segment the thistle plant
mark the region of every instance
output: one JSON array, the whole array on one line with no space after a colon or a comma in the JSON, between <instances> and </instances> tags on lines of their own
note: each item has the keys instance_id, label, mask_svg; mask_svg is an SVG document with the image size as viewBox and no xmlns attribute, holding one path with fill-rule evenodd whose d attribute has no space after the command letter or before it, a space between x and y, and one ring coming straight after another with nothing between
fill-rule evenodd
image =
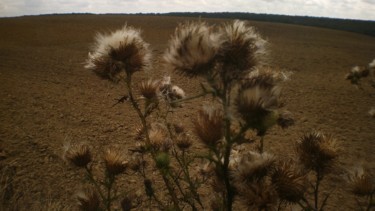
<instances>
[{"instance_id":1,"label":"thistle plant","mask_svg":"<svg viewBox=\"0 0 375 211\"><path fill-rule=\"evenodd\" d=\"M105 174L103 182L97 182L91 170L91 155L88 147L82 146L66 153L66 158L75 165L84 169L98 194L88 193L80 198L81 207L96 206L98 197L106 210L111 210L113 200L117 198L112 190L118 177L129 167L143 179L144 191L150 207L156 206L160 209L185 210L203 210L209 207L215 210L233 210L233 206L244 207L249 210L273 210L285 204L298 204L305 209L318 210L318 200L319 184L336 157L335 144L327 136L315 138L306 135L297 145L297 152L300 156L300 162L309 170L316 172L315 198L315 206L310 205L306 198L306 174L295 166L296 162L279 162L277 157L266 151L266 135L271 128L277 125L284 129L292 125L294 121L291 113L281 107L281 85L287 74L267 65L267 41L263 39L255 29L243 21L237 20L214 27L203 21L179 24L167 47L161 58L165 69L189 78L201 80L201 93L190 96L174 83L169 75L158 79L153 78L138 82L133 81L133 75L145 71L152 70L151 53L149 46L142 38L141 31L127 25L114 33L97 35L95 44L87 60L85 67L95 73L100 77L117 83L124 82L126 86L126 93L116 104L122 102L130 103L139 118L140 124L135 130L134 137L136 141L129 151L134 159L126 160L125 155L111 149L104 154L104 164ZM189 128L172 120L174 115L185 102L210 96L212 100L209 104L197 109L197 115L192 118L193 127ZM127 210L132 209L130 197L125 197L121 202L122 209ZM207 198L203 198L201 191L210 187L212 194ZM204 146L204 150L193 150L199 143ZM163 186L157 185L156 181L161 179ZM195 169L197 165L203 165L199 170ZM249 133L256 136L249 138Z\"/></svg>"},{"instance_id":2,"label":"thistle plant","mask_svg":"<svg viewBox=\"0 0 375 211\"><path fill-rule=\"evenodd\" d=\"M375 202L373 201L373 197L375 193L375 186L373 178L373 176L361 166L354 169L349 173L348 178L349 187L350 192L356 196L356 200L358 204L358 207L362 209L360 210L364 210L368 211L374 208L375 206ZM363 199L364 197L366 200L365 205L362 204L358 198L358 197Z\"/></svg>"},{"instance_id":3,"label":"thistle plant","mask_svg":"<svg viewBox=\"0 0 375 211\"><path fill-rule=\"evenodd\" d=\"M111 210L112 205L116 198L118 198L117 192L114 187L116 184L116 180L120 174L124 173L128 166L128 162L125 158L123 153L117 149L109 149L104 153L103 160L105 165L104 172L102 179L95 175L92 169L92 153L87 145L83 144L67 146L63 156L66 161L76 167L84 170L85 174L85 179L90 183L92 187L77 192L76 197L78 204L79 210Z\"/></svg>"}]
</instances>

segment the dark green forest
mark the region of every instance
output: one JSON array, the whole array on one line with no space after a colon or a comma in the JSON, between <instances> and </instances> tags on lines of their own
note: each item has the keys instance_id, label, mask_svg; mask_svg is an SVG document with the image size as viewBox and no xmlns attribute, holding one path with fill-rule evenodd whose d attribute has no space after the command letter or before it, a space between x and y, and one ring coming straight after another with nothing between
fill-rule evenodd
<instances>
[{"instance_id":1,"label":"dark green forest","mask_svg":"<svg viewBox=\"0 0 375 211\"><path fill-rule=\"evenodd\" d=\"M233 19L237 19L259 21L271 22L291 24L320 27L346 31L358 33L367 35L371 36L375 36L375 21L354 20L350 19L339 19L319 17L297 16L279 15L265 14L243 13L222 12L220 13L196 13L180 12L178 13L166 13L162 14L158 13L146 14L140 14L143 15L155 15L187 17L217 18Z\"/></svg>"}]
</instances>

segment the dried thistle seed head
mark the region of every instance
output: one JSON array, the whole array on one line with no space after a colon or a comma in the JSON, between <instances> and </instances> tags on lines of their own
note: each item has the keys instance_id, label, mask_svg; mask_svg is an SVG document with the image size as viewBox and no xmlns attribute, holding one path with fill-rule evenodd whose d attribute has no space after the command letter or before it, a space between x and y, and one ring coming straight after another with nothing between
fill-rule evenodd
<instances>
[{"instance_id":1,"label":"dried thistle seed head","mask_svg":"<svg viewBox=\"0 0 375 211\"><path fill-rule=\"evenodd\" d=\"M192 144L191 138L190 138L188 134L184 133L181 133L177 135L176 140L176 144L180 150L186 150L190 148Z\"/></svg>"},{"instance_id":2,"label":"dried thistle seed head","mask_svg":"<svg viewBox=\"0 0 375 211\"><path fill-rule=\"evenodd\" d=\"M277 124L283 129L287 128L293 125L294 125L295 120L294 122L293 114L291 112L287 111L284 111L280 112L277 120Z\"/></svg>"},{"instance_id":3,"label":"dried thistle seed head","mask_svg":"<svg viewBox=\"0 0 375 211\"><path fill-rule=\"evenodd\" d=\"M240 89L238 94L235 100L235 108L240 117L250 126L255 129L262 130L275 124L277 119L272 112L272 111L278 107L279 89L276 87L272 89L265 88L258 86L250 88Z\"/></svg>"},{"instance_id":4,"label":"dried thistle seed head","mask_svg":"<svg viewBox=\"0 0 375 211\"><path fill-rule=\"evenodd\" d=\"M214 67L215 60L218 49L221 44L220 38L217 34L213 33L212 29L204 22L199 22L195 23L190 23L180 24L177 28L173 37L169 42L169 46L167 50L164 54L163 58L167 67L185 75L193 77L195 76L204 74Z\"/></svg>"},{"instance_id":5,"label":"dried thistle seed head","mask_svg":"<svg viewBox=\"0 0 375 211\"><path fill-rule=\"evenodd\" d=\"M89 147L87 145L83 144L78 144L80 145L70 146L66 148L64 155L64 159L68 161L74 165L78 167L84 167L88 165L92 160L92 158Z\"/></svg>"},{"instance_id":6,"label":"dried thistle seed head","mask_svg":"<svg viewBox=\"0 0 375 211\"><path fill-rule=\"evenodd\" d=\"M159 123L153 123L149 131L149 136L151 147L152 147L156 150L164 151L168 151L170 148L172 143L169 137L167 128L163 125Z\"/></svg>"},{"instance_id":7,"label":"dried thistle seed head","mask_svg":"<svg viewBox=\"0 0 375 211\"><path fill-rule=\"evenodd\" d=\"M183 124L179 123L174 123L173 126L174 130L176 134L180 134L184 132L185 130L185 128Z\"/></svg>"},{"instance_id":8,"label":"dried thistle seed head","mask_svg":"<svg viewBox=\"0 0 375 211\"><path fill-rule=\"evenodd\" d=\"M140 89L141 95L147 99L153 99L157 97L158 90L159 88L160 81L149 79L151 80L146 81L142 81L140 85Z\"/></svg>"},{"instance_id":9,"label":"dried thistle seed head","mask_svg":"<svg viewBox=\"0 0 375 211\"><path fill-rule=\"evenodd\" d=\"M223 113L221 109L209 107L206 107L198 111L198 116L194 121L194 128L196 133L200 139L203 143L209 146L215 146L223 136Z\"/></svg>"},{"instance_id":10,"label":"dried thistle seed head","mask_svg":"<svg viewBox=\"0 0 375 211\"><path fill-rule=\"evenodd\" d=\"M116 175L120 174L124 172L128 166L128 162L126 159L126 155L121 151L115 148L110 148L106 150L104 154L104 160L107 172L112 175Z\"/></svg>"},{"instance_id":11,"label":"dried thistle seed head","mask_svg":"<svg viewBox=\"0 0 375 211\"><path fill-rule=\"evenodd\" d=\"M354 194L360 196L370 196L374 193L375 189L375 186L373 178L363 167L357 167L351 171L348 177L350 186L350 191Z\"/></svg>"},{"instance_id":12,"label":"dried thistle seed head","mask_svg":"<svg viewBox=\"0 0 375 211\"><path fill-rule=\"evenodd\" d=\"M286 202L292 203L296 203L300 201L304 196L306 189L306 177L299 171L296 168L291 162L283 162L278 165L276 165L272 172L271 179L272 183L274 186L278 194L280 199Z\"/></svg>"},{"instance_id":13,"label":"dried thistle seed head","mask_svg":"<svg viewBox=\"0 0 375 211\"><path fill-rule=\"evenodd\" d=\"M173 100L178 99L182 99L186 97L185 92L179 87L175 85L173 85L172 87L171 85L170 92L170 98Z\"/></svg>"},{"instance_id":14,"label":"dried thistle seed head","mask_svg":"<svg viewBox=\"0 0 375 211\"><path fill-rule=\"evenodd\" d=\"M76 198L78 203L78 206L79 210L85 211L92 210L92 211L96 210L100 210L100 200L98 194L92 190L86 190L84 191L80 191L76 194Z\"/></svg>"},{"instance_id":15,"label":"dried thistle seed head","mask_svg":"<svg viewBox=\"0 0 375 211\"><path fill-rule=\"evenodd\" d=\"M232 71L230 74L233 74L233 78L240 74L252 69L259 64L263 64L266 51L266 46L267 42L257 33L253 27L248 27L245 21L236 20L231 23L224 25L222 29L222 38L224 42L222 44L219 52L220 56L220 61L224 64L224 69Z\"/></svg>"},{"instance_id":16,"label":"dried thistle seed head","mask_svg":"<svg viewBox=\"0 0 375 211\"><path fill-rule=\"evenodd\" d=\"M278 202L278 197L274 187L271 185L264 182L260 182L256 183L250 184L243 188L243 191L239 193L239 196L242 203L247 209L248 210L276 210Z\"/></svg>"},{"instance_id":17,"label":"dried thistle seed head","mask_svg":"<svg viewBox=\"0 0 375 211\"><path fill-rule=\"evenodd\" d=\"M263 67L261 68L257 68L250 72L241 80L241 84L240 85L241 89L251 88L257 86L259 86L265 89L272 89L282 82L288 80L289 76L291 73L286 72L282 72L269 67Z\"/></svg>"},{"instance_id":18,"label":"dried thistle seed head","mask_svg":"<svg viewBox=\"0 0 375 211\"><path fill-rule=\"evenodd\" d=\"M368 76L370 72L370 68L367 68L358 66L354 66L351 70L346 76L346 79L351 81L352 84L358 84L359 80L363 77L367 77Z\"/></svg>"},{"instance_id":19,"label":"dried thistle seed head","mask_svg":"<svg viewBox=\"0 0 375 211\"><path fill-rule=\"evenodd\" d=\"M115 80L121 72L128 74L143 70L150 66L151 62L151 52L149 49L149 44L144 42L140 35L140 31L126 25L122 29L115 31L110 34L98 34L95 39L95 42L92 53L89 53L89 57L86 62L85 68L93 71L103 78L111 80Z\"/></svg>"},{"instance_id":20,"label":"dried thistle seed head","mask_svg":"<svg viewBox=\"0 0 375 211\"><path fill-rule=\"evenodd\" d=\"M275 162L275 158L272 154L264 153L260 154L256 152L249 152L242 157L237 166L237 168L231 171L231 177L235 188L239 191L241 191L241 189L254 182L262 181L269 173L273 166Z\"/></svg>"},{"instance_id":21,"label":"dried thistle seed head","mask_svg":"<svg viewBox=\"0 0 375 211\"><path fill-rule=\"evenodd\" d=\"M322 173L330 169L333 165L338 155L338 146L335 139L330 135L324 135L318 132L312 132L304 135L297 143L296 148L296 152L300 161L304 166L307 169L321 172Z\"/></svg>"}]
</instances>

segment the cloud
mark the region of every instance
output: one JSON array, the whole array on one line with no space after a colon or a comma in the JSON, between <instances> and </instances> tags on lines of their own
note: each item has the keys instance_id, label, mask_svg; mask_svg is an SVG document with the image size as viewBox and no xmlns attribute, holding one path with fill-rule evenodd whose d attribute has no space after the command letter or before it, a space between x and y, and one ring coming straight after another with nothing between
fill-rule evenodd
<instances>
[{"instance_id":1,"label":"cloud","mask_svg":"<svg viewBox=\"0 0 375 211\"><path fill-rule=\"evenodd\" d=\"M375 11L375 0L307 0L303 1L299 0L233 0L194 0L190 1L182 0L90 0L1 0L0 7L0 16L9 16L30 15L54 13L83 13L87 12L92 13L151 13L180 12L245 12L260 13L317 16L345 18L375 20L375 13L370 11Z\"/></svg>"}]
</instances>

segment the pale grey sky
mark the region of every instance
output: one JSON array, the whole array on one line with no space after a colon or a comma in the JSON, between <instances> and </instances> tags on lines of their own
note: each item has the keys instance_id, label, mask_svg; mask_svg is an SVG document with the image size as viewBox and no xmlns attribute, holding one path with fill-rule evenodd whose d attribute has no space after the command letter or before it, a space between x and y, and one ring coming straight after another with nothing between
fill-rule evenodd
<instances>
[{"instance_id":1,"label":"pale grey sky","mask_svg":"<svg viewBox=\"0 0 375 211\"><path fill-rule=\"evenodd\" d=\"M155 13L178 12L245 12L258 13L281 14L308 16L329 17L355 19L375 20L375 0L194 0L190 1L184 0L0 0L0 17L5 17L57 13L138 13Z\"/></svg>"}]
</instances>

